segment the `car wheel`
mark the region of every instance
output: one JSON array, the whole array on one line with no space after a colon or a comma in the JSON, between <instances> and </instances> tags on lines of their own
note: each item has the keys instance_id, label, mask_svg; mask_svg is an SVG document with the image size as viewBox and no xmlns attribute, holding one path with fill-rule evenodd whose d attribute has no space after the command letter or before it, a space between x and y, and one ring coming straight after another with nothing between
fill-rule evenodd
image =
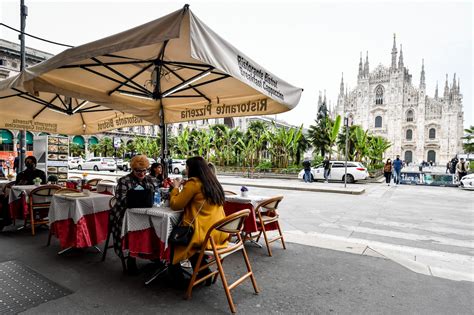
<instances>
[{"instance_id":1,"label":"car wheel","mask_svg":"<svg viewBox=\"0 0 474 315\"><path fill-rule=\"evenodd\" d=\"M94 166L93 169L95 171L99 171L99 170L98 166Z\"/></svg>"},{"instance_id":2,"label":"car wheel","mask_svg":"<svg viewBox=\"0 0 474 315\"><path fill-rule=\"evenodd\" d=\"M347 183L354 183L355 181L353 175L349 174L347 174ZM342 179L344 182L344 175Z\"/></svg>"},{"instance_id":3,"label":"car wheel","mask_svg":"<svg viewBox=\"0 0 474 315\"><path fill-rule=\"evenodd\" d=\"M180 172L178 168L174 168L173 173L175 174L179 174Z\"/></svg>"},{"instance_id":4,"label":"car wheel","mask_svg":"<svg viewBox=\"0 0 474 315\"><path fill-rule=\"evenodd\" d=\"M77 169L80 170L82 170L82 166L79 165Z\"/></svg>"},{"instance_id":5,"label":"car wheel","mask_svg":"<svg viewBox=\"0 0 474 315\"><path fill-rule=\"evenodd\" d=\"M314 182L316 181L312 173L311 175L311 181Z\"/></svg>"}]
</instances>

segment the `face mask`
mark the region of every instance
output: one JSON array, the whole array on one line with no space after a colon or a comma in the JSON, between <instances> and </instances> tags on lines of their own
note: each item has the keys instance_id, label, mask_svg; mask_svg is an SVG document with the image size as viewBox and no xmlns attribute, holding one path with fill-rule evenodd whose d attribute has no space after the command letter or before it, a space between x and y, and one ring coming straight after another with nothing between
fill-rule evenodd
<instances>
[{"instance_id":1,"label":"face mask","mask_svg":"<svg viewBox=\"0 0 474 315\"><path fill-rule=\"evenodd\" d=\"M26 168L29 169L33 169L34 168L34 164L32 163L29 163L25 164Z\"/></svg>"}]
</instances>

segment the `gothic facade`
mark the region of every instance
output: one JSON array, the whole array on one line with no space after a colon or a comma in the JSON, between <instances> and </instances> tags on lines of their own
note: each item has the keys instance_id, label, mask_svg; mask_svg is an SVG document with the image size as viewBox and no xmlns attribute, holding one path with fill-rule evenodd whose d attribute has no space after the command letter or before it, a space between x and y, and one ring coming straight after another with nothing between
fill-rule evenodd
<instances>
[{"instance_id":1,"label":"gothic facade","mask_svg":"<svg viewBox=\"0 0 474 315\"><path fill-rule=\"evenodd\" d=\"M422 62L419 85L415 86L412 82L412 76L404 65L402 47L398 56L395 34L394 36L390 68L379 64L374 70L370 71L368 53L363 64L361 53L357 82L357 86L351 90L344 89L344 82L341 78L340 89L336 109L336 113L342 116L350 115L354 124L360 125L374 135L381 135L390 141L392 145L385 154L385 158L394 158L397 154L408 163L418 163L422 161L432 161L436 164L444 164L457 154L462 152L463 120L462 97L460 90L460 82L455 73L450 85L447 74L442 96L438 94L438 83L433 97L426 95L426 88L424 62Z\"/></svg>"}]
</instances>

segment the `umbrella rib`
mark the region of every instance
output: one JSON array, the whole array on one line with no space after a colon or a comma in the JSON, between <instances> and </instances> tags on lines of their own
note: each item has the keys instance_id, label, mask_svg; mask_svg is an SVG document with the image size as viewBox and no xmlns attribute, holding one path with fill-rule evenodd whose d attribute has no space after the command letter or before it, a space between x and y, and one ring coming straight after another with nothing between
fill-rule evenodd
<instances>
[{"instance_id":1,"label":"umbrella rib","mask_svg":"<svg viewBox=\"0 0 474 315\"><path fill-rule=\"evenodd\" d=\"M148 69L154 64L152 63L151 63L145 67L138 72L136 74L129 78L124 82L123 82L120 84L115 88L107 93L109 95L110 95L121 88L123 85L129 81L131 81L136 77L147 70Z\"/></svg>"},{"instance_id":2,"label":"umbrella rib","mask_svg":"<svg viewBox=\"0 0 474 315\"><path fill-rule=\"evenodd\" d=\"M89 107L79 110L79 112L82 112L87 110L96 108L102 106L100 105L95 105L90 107Z\"/></svg>"},{"instance_id":3,"label":"umbrella rib","mask_svg":"<svg viewBox=\"0 0 474 315\"><path fill-rule=\"evenodd\" d=\"M191 88L192 89L199 94L199 96L203 97L204 98L209 102L211 102L211 99L209 98L204 94L198 90L193 86L189 85L189 87L185 89L187 89ZM183 79L181 76L171 69L165 65L163 64L164 67L172 73L178 78L183 82L181 83L183 83L192 79L192 78L188 80ZM180 89L180 91L184 90L184 88L182 89ZM212 69L212 67L208 68L211 69ZM199 73L198 77L200 75Z\"/></svg>"},{"instance_id":4,"label":"umbrella rib","mask_svg":"<svg viewBox=\"0 0 474 315\"><path fill-rule=\"evenodd\" d=\"M121 78L126 80L126 81L122 83L125 84L129 82L141 89L145 89L143 87L134 81L132 80L134 79L129 78L118 71L109 66L104 64L99 60L97 58L93 57L91 59L102 65L107 69L113 73L121 77Z\"/></svg>"},{"instance_id":5,"label":"umbrella rib","mask_svg":"<svg viewBox=\"0 0 474 315\"><path fill-rule=\"evenodd\" d=\"M103 62L103 64L110 65L121 65L134 64L149 63L154 61L148 60L137 60L135 61L131 61ZM91 67L95 67L102 66L101 64L93 63L89 63L88 64L84 64L64 65L58 68L62 69L73 68Z\"/></svg>"},{"instance_id":6,"label":"umbrella rib","mask_svg":"<svg viewBox=\"0 0 474 315\"><path fill-rule=\"evenodd\" d=\"M43 108L34 115L33 118L34 119L40 114L47 108L48 108L47 103ZM55 99L59 97L59 96L57 93L55 96L48 104L51 104Z\"/></svg>"},{"instance_id":7,"label":"umbrella rib","mask_svg":"<svg viewBox=\"0 0 474 315\"><path fill-rule=\"evenodd\" d=\"M197 87L211 83L222 80L223 79L230 77L230 75L224 74L220 74L222 75L221 77L210 80L191 86L181 89L179 92L181 92L189 89L193 89Z\"/></svg>"},{"instance_id":8,"label":"umbrella rib","mask_svg":"<svg viewBox=\"0 0 474 315\"><path fill-rule=\"evenodd\" d=\"M4 99L17 96L21 96L21 95L26 93L23 92L18 93L20 94L9 95L0 97L0 99Z\"/></svg>"},{"instance_id":9,"label":"umbrella rib","mask_svg":"<svg viewBox=\"0 0 474 315\"><path fill-rule=\"evenodd\" d=\"M102 77L110 80L117 83L122 84L123 82L103 74L91 69L89 69L86 67L80 67L83 69L90 72ZM147 93L148 97L149 95L149 98L151 93L147 90L141 87L141 89L137 89L136 87L128 85L129 84L125 83L123 85L135 90L141 91Z\"/></svg>"}]
</instances>

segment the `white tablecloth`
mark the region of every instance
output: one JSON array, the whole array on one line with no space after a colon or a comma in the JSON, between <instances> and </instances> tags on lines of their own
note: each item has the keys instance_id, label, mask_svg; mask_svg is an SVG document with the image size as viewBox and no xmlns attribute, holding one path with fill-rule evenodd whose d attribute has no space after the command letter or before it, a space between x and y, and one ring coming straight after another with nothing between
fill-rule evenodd
<instances>
[{"instance_id":1,"label":"white tablecloth","mask_svg":"<svg viewBox=\"0 0 474 315\"><path fill-rule=\"evenodd\" d=\"M243 197L240 195L225 195L225 200L228 202L248 204L250 203L255 208L258 204L259 203L265 200L269 199L269 197L254 195L249 195L245 197Z\"/></svg>"},{"instance_id":2,"label":"white tablecloth","mask_svg":"<svg viewBox=\"0 0 474 315\"><path fill-rule=\"evenodd\" d=\"M104 194L90 193L90 196L76 197L64 195L54 195L52 199L49 211L49 219L50 225L56 221L66 220L71 218L75 224L83 217L86 215L110 210L109 201L113 196Z\"/></svg>"},{"instance_id":3,"label":"white tablecloth","mask_svg":"<svg viewBox=\"0 0 474 315\"><path fill-rule=\"evenodd\" d=\"M4 191L3 190L6 184L7 184L11 181L7 180L0 180L0 193Z\"/></svg>"},{"instance_id":4,"label":"white tablecloth","mask_svg":"<svg viewBox=\"0 0 474 315\"><path fill-rule=\"evenodd\" d=\"M106 192L106 191L110 193L114 194L117 183L105 182L106 183L100 182L97 185L97 192Z\"/></svg>"},{"instance_id":5,"label":"white tablecloth","mask_svg":"<svg viewBox=\"0 0 474 315\"><path fill-rule=\"evenodd\" d=\"M127 209L124 217L121 236L124 237L128 232L144 230L149 228L153 228L157 236L165 245L165 250L168 246L168 239L173 227L179 223L180 217L183 211L175 211L168 207L153 207L151 208L135 208Z\"/></svg>"},{"instance_id":6,"label":"white tablecloth","mask_svg":"<svg viewBox=\"0 0 474 315\"><path fill-rule=\"evenodd\" d=\"M9 193L9 203L11 203L19 199L20 199L22 192L23 194L24 192L28 202L28 194L33 190L36 188L40 187L41 186L31 185L14 185L16 186L12 186L12 188Z\"/></svg>"}]
</instances>

